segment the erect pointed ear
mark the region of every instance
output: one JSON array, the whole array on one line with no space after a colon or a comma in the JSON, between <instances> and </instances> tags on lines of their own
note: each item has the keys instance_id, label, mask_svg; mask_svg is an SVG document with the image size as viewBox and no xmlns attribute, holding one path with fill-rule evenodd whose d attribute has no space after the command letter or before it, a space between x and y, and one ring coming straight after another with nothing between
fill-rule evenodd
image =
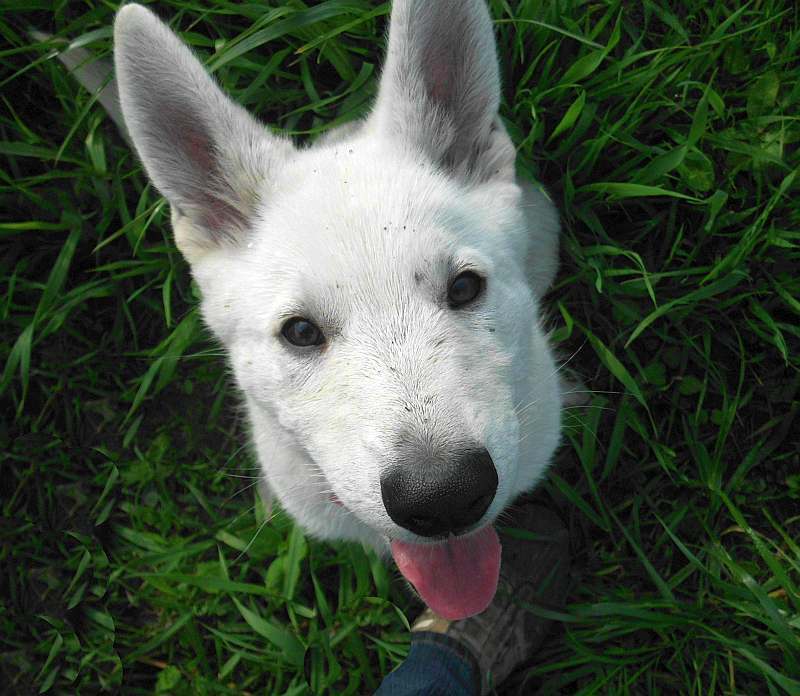
<instances>
[{"instance_id":1,"label":"erect pointed ear","mask_svg":"<svg viewBox=\"0 0 800 696\"><path fill-rule=\"evenodd\" d=\"M437 164L458 175L482 181L496 176L513 176L514 149L497 115L500 97L500 83L492 23L484 0L394 0L390 23L388 49L371 126L384 137L394 138L421 151Z\"/></svg>"},{"instance_id":2,"label":"erect pointed ear","mask_svg":"<svg viewBox=\"0 0 800 696\"><path fill-rule=\"evenodd\" d=\"M150 178L171 204L178 245L191 263L204 252L221 244L240 241L247 234L254 210L276 170L291 154L293 147L288 141L270 134L243 109L226 97L190 50L152 13L140 5L130 4L119 9L114 25L115 65L124 120L138 154Z\"/></svg>"}]
</instances>

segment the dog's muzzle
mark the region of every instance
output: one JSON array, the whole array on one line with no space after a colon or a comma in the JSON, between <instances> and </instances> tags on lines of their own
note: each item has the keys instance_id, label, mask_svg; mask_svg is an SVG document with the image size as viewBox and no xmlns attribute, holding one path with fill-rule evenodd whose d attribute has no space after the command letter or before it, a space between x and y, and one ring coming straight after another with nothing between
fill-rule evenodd
<instances>
[{"instance_id":1,"label":"dog's muzzle","mask_svg":"<svg viewBox=\"0 0 800 696\"><path fill-rule=\"evenodd\" d=\"M390 517L396 524L420 536L433 537L464 532L481 519L494 498L498 483L497 471L487 450L481 449L468 451L444 460L411 463L399 466L386 473L381 479L381 490L383 502Z\"/></svg>"}]
</instances>

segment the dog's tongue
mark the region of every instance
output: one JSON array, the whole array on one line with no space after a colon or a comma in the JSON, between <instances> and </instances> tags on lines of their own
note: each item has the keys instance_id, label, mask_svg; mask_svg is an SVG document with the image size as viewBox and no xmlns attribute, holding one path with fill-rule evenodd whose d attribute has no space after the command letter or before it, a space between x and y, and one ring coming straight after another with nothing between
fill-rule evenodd
<instances>
[{"instance_id":1,"label":"dog's tongue","mask_svg":"<svg viewBox=\"0 0 800 696\"><path fill-rule=\"evenodd\" d=\"M496 531L489 525L476 534L465 537L452 537L446 542L435 545L413 544L398 540L392 541L391 548L396 565L407 580L412 583L424 602L438 615L448 620L458 620L481 612L491 603L497 588L501 554L501 548Z\"/></svg>"}]
</instances>

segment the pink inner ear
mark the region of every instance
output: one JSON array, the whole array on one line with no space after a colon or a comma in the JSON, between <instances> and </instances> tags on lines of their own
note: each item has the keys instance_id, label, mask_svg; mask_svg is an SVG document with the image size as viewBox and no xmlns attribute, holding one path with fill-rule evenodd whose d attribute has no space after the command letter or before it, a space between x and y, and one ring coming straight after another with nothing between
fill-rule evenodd
<instances>
[{"instance_id":1,"label":"pink inner ear","mask_svg":"<svg viewBox=\"0 0 800 696\"><path fill-rule=\"evenodd\" d=\"M224 206L220 204L218 209L218 201L212 197L208 197L204 202L202 212L202 223L205 228L214 232L222 232L226 226L226 219L223 210Z\"/></svg>"},{"instance_id":2,"label":"pink inner ear","mask_svg":"<svg viewBox=\"0 0 800 696\"><path fill-rule=\"evenodd\" d=\"M232 235L236 228L242 227L244 223L244 217L238 210L229 204L210 195L204 198L202 205L202 211L201 224L209 231L216 234L220 238Z\"/></svg>"},{"instance_id":3,"label":"pink inner ear","mask_svg":"<svg viewBox=\"0 0 800 696\"><path fill-rule=\"evenodd\" d=\"M428 92L430 97L435 101L439 102L445 100L447 93L448 81L450 70L446 63L440 61L437 56L437 61L427 66L428 80Z\"/></svg>"},{"instance_id":4,"label":"pink inner ear","mask_svg":"<svg viewBox=\"0 0 800 696\"><path fill-rule=\"evenodd\" d=\"M456 47L442 43L429 46L424 52L423 67L427 91L430 98L435 102L446 105L452 109L455 105L451 103L457 91L457 87L459 66L454 63L455 57L460 53Z\"/></svg>"},{"instance_id":5,"label":"pink inner ear","mask_svg":"<svg viewBox=\"0 0 800 696\"><path fill-rule=\"evenodd\" d=\"M200 131L193 129L189 129L183 135L182 142L184 153L191 163L191 167L196 171L201 190L196 192L199 197L196 203L200 209L201 223L206 229L220 236L224 236L228 233L232 232L231 228L241 222L241 215L228 203L223 201L214 194L213 187L221 185L219 181L215 182L217 167L212 152L212 147L207 137Z\"/></svg>"},{"instance_id":6,"label":"pink inner ear","mask_svg":"<svg viewBox=\"0 0 800 696\"><path fill-rule=\"evenodd\" d=\"M209 139L201 132L192 128L188 128L181 136L184 152L194 166L204 169L210 173L215 169Z\"/></svg>"},{"instance_id":7,"label":"pink inner ear","mask_svg":"<svg viewBox=\"0 0 800 696\"><path fill-rule=\"evenodd\" d=\"M164 132L159 139L165 139L176 144L178 149L186 159L191 171L195 176L216 170L213 153L211 138L204 125L188 106L180 103L168 103L162 107L155 120Z\"/></svg>"},{"instance_id":8,"label":"pink inner ear","mask_svg":"<svg viewBox=\"0 0 800 696\"><path fill-rule=\"evenodd\" d=\"M238 192L231 190L220 169L220 163L212 138L200 118L180 104L160 109L159 118L163 130L169 131L169 141L176 144L176 156L184 161L177 164L183 171L177 193L187 212L194 216L197 223L216 239L233 238L236 232L244 227L246 222L244 214L231 203Z\"/></svg>"},{"instance_id":9,"label":"pink inner ear","mask_svg":"<svg viewBox=\"0 0 800 696\"><path fill-rule=\"evenodd\" d=\"M196 123L191 123L185 114L175 114L176 118L172 126L180 129L176 139L195 176L197 189L187 191L187 197L196 199L190 202L198 209L200 225L218 237L224 237L234 232L234 228L240 227L244 221L241 213L233 206L216 195L216 188L224 184L218 180L218 168L213 146L209 137Z\"/></svg>"}]
</instances>

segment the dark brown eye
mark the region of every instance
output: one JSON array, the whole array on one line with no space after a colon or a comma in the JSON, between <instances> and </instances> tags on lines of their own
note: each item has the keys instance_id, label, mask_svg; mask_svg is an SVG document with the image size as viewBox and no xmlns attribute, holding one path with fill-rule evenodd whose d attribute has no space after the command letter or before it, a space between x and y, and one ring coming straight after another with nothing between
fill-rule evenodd
<instances>
[{"instance_id":1,"label":"dark brown eye","mask_svg":"<svg viewBox=\"0 0 800 696\"><path fill-rule=\"evenodd\" d=\"M320 345L325 342L325 338L321 331L315 324L308 320L300 317L296 317L288 320L283 326L280 332L288 342L299 347L308 347Z\"/></svg>"},{"instance_id":2,"label":"dark brown eye","mask_svg":"<svg viewBox=\"0 0 800 696\"><path fill-rule=\"evenodd\" d=\"M476 299L483 289L484 281L480 276L471 271L465 271L457 276L452 282L448 290L448 302L452 308L458 308L463 306Z\"/></svg>"}]
</instances>

